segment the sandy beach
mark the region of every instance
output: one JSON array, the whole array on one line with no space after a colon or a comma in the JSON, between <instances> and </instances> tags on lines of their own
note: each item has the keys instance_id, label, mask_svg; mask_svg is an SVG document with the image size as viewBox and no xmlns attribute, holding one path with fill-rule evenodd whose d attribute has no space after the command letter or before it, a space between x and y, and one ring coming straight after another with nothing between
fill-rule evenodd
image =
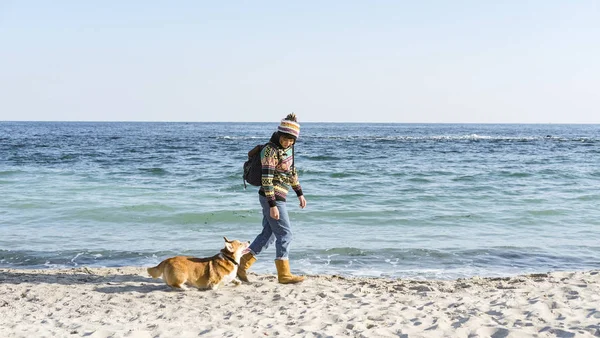
<instances>
[{"instance_id":1,"label":"sandy beach","mask_svg":"<svg viewBox=\"0 0 600 338\"><path fill-rule=\"evenodd\" d=\"M336 276L309 276L304 283L297 285L279 285L274 275L249 275L255 282L236 287L232 285L213 291L171 291L159 280L149 279L144 268L136 267L118 268L82 268L60 270L28 270L0 269L0 337L256 337L341 337L600 337L600 271L560 272L502 278L473 278L450 281L426 281L374 278L347 278Z\"/></svg>"}]
</instances>

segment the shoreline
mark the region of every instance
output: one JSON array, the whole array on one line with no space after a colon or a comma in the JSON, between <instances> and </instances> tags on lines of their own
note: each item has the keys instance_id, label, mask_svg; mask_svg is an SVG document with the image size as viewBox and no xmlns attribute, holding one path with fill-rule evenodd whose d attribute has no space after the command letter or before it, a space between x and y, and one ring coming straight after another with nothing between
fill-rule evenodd
<instances>
[{"instance_id":1,"label":"shoreline","mask_svg":"<svg viewBox=\"0 0 600 338\"><path fill-rule=\"evenodd\" d=\"M91 337L226 337L289 336L308 337L342 336L361 337L429 337L436 336L477 337L599 337L600 330L600 270L569 272L555 272L507 277L476 277L451 280L414 280L376 277L344 277L333 275L309 275L304 283L293 285L278 284L275 275L249 273L253 284L229 285L214 291L172 291L160 279L152 280L143 267L101 268L80 267L68 269L0 269L0 337L86 336Z\"/></svg>"}]
</instances>

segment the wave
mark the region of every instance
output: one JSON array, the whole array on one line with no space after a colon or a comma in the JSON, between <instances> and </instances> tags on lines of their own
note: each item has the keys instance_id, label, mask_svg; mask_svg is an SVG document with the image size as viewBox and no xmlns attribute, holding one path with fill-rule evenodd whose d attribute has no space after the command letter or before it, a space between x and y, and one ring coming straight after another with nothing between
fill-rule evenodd
<instances>
[{"instance_id":1,"label":"wave","mask_svg":"<svg viewBox=\"0 0 600 338\"><path fill-rule=\"evenodd\" d=\"M193 250L165 251L130 251L108 250L75 250L53 251L43 251L23 250L19 251L5 250L0 250L0 267L9 268L25 268L29 269L38 268L63 268L83 266L96 267L148 266L155 265L163 259L169 257L180 255L200 257L207 257L215 254L214 250Z\"/></svg>"},{"instance_id":2,"label":"wave","mask_svg":"<svg viewBox=\"0 0 600 338\"><path fill-rule=\"evenodd\" d=\"M0 177L12 176L17 175L24 173L24 171L18 170L2 170L4 171L0 171Z\"/></svg>"},{"instance_id":3,"label":"wave","mask_svg":"<svg viewBox=\"0 0 600 338\"><path fill-rule=\"evenodd\" d=\"M462 135L438 135L416 136L394 135L396 136L378 136L374 135L360 136L320 136L304 137L303 140L324 140L353 141L390 142L416 142L429 141L440 142L463 141L486 141L491 143L500 142L567 142L590 143L595 143L600 142L600 138L586 137L573 137L571 138L546 135L532 136L512 136L490 135L468 134Z\"/></svg>"},{"instance_id":4,"label":"wave","mask_svg":"<svg viewBox=\"0 0 600 338\"><path fill-rule=\"evenodd\" d=\"M600 251L600 247L580 247L578 255L562 255L551 249L534 247L496 247L476 249L459 249L451 248L435 250L414 248L406 249L387 248L374 250L367 250L349 247L341 247L315 251L302 251L299 256L300 268L311 273L325 273L329 274L338 273L343 275L362 276L378 276L407 278L438 279L450 279L477 276L503 276L527 273L544 272L555 270L584 270L600 268L600 263L596 258Z\"/></svg>"},{"instance_id":5,"label":"wave","mask_svg":"<svg viewBox=\"0 0 600 338\"><path fill-rule=\"evenodd\" d=\"M533 174L532 173L522 172L513 172L505 171L501 171L497 173L500 176L510 178L524 178L533 176Z\"/></svg>"},{"instance_id":6,"label":"wave","mask_svg":"<svg viewBox=\"0 0 600 338\"><path fill-rule=\"evenodd\" d=\"M174 212L180 210L168 204L163 204L151 203L149 204L142 204L115 206L81 210L66 211L62 214L62 218L58 218L58 221L64 222L76 219L81 223L112 224L130 224L134 218L136 223L149 225L152 224L169 224L197 226L202 226L218 224L244 224L254 222L258 222L259 216L258 210L231 210L188 212ZM37 204L30 207L33 208L40 208Z\"/></svg>"},{"instance_id":7,"label":"wave","mask_svg":"<svg viewBox=\"0 0 600 338\"><path fill-rule=\"evenodd\" d=\"M153 175L160 176L168 175L169 173L170 172L166 170L161 168L155 167L153 168L138 168L139 171Z\"/></svg>"},{"instance_id":8,"label":"wave","mask_svg":"<svg viewBox=\"0 0 600 338\"><path fill-rule=\"evenodd\" d=\"M126 251L107 251L103 250L95 251L77 250L55 251L31 251L33 250L22 251L0 250L0 266L11 268L58 268L82 266L103 266L112 267L116 266L139 265L150 257L155 256L157 253L149 253Z\"/></svg>"},{"instance_id":9,"label":"wave","mask_svg":"<svg viewBox=\"0 0 600 338\"><path fill-rule=\"evenodd\" d=\"M427 135L423 136L405 135L391 135L387 136L375 135L303 135L300 142L323 141L321 142L334 141L348 141L353 142L357 141L378 142L409 142L432 141L440 142L463 141L476 141L499 142L537 142L541 141L552 142L564 142L595 143L600 142L600 138L592 137L571 137L547 135L522 136L502 135L484 135L473 133L470 134L450 135ZM258 140L266 142L269 135L265 134L264 136L231 135L208 137L204 138L233 141L247 141Z\"/></svg>"},{"instance_id":10,"label":"wave","mask_svg":"<svg viewBox=\"0 0 600 338\"><path fill-rule=\"evenodd\" d=\"M305 158L312 161L334 161L341 160L342 158L334 156L322 155L306 155Z\"/></svg>"},{"instance_id":11,"label":"wave","mask_svg":"<svg viewBox=\"0 0 600 338\"><path fill-rule=\"evenodd\" d=\"M326 249L295 249L291 257L295 262L295 268L304 273L319 273L364 276L372 276L434 278L458 278L479 275L486 276L518 274L533 272L545 272L555 270L565 270L600 269L600 263L596 258L600 252L600 247L577 247L578 255L565 255L555 251L555 248L498 246L489 248L467 249L448 248L442 249L409 248L403 249L394 248L366 249L354 247L334 247ZM85 266L94 267L153 266L165 258L177 255L186 255L198 257L206 257L215 254L214 250L160 251L77 250L51 251L22 251L0 250L0 268L59 268ZM271 273L270 265L266 262L257 265L255 272L262 273Z\"/></svg>"},{"instance_id":12,"label":"wave","mask_svg":"<svg viewBox=\"0 0 600 338\"><path fill-rule=\"evenodd\" d=\"M261 140L265 144L268 140L270 136L267 132L264 136L233 136L227 135L223 136L209 137L207 137L211 139L224 140L238 141L249 140Z\"/></svg>"},{"instance_id":13,"label":"wave","mask_svg":"<svg viewBox=\"0 0 600 338\"><path fill-rule=\"evenodd\" d=\"M332 173L328 175L332 178L344 178L360 176L364 175L364 173L357 173L345 172L342 172L338 173Z\"/></svg>"}]
</instances>

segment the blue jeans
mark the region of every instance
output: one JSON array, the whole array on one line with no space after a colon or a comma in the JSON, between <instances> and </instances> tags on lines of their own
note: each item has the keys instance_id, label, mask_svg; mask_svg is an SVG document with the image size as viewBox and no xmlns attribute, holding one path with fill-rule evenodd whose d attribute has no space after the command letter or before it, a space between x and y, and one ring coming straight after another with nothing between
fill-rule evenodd
<instances>
[{"instance_id":1,"label":"blue jeans","mask_svg":"<svg viewBox=\"0 0 600 338\"><path fill-rule=\"evenodd\" d=\"M280 201L276 201L276 205L279 211L280 220L276 220L270 217L270 207L265 196L259 195L259 199L262 207L263 218L262 223L263 227L262 231L254 240L249 247L253 255L256 256L266 249L275 241L276 251L276 259L287 260L289 253L289 248L292 238L291 224L289 218L286 206L286 202Z\"/></svg>"}]
</instances>

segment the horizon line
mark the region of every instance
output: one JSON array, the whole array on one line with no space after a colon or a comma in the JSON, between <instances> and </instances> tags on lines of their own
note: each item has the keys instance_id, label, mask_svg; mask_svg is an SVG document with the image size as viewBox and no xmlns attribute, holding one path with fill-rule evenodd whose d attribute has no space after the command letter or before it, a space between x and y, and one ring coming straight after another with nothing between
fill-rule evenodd
<instances>
[{"instance_id":1,"label":"horizon line","mask_svg":"<svg viewBox=\"0 0 600 338\"><path fill-rule=\"evenodd\" d=\"M416 124L476 124L499 125L556 125L598 125L600 122L417 122L365 121L303 121L298 123L319 124L317 123L332 124ZM279 121L177 121L155 120L108 120L104 121L100 120L0 120L0 123L12 123L16 122L23 123L31 122L32 123L75 123L262 123L279 123Z\"/></svg>"},{"instance_id":2,"label":"horizon line","mask_svg":"<svg viewBox=\"0 0 600 338\"><path fill-rule=\"evenodd\" d=\"M500 125L509 125L513 124L526 125L599 125L600 122L388 122L366 121L302 121L301 123L316 124L320 123L329 124L416 124L477 124ZM17 120L0 120L0 123L85 123L216 123L261 123L275 124L280 123L277 121L155 121L133 120L109 120L105 121L97 120Z\"/></svg>"}]
</instances>

